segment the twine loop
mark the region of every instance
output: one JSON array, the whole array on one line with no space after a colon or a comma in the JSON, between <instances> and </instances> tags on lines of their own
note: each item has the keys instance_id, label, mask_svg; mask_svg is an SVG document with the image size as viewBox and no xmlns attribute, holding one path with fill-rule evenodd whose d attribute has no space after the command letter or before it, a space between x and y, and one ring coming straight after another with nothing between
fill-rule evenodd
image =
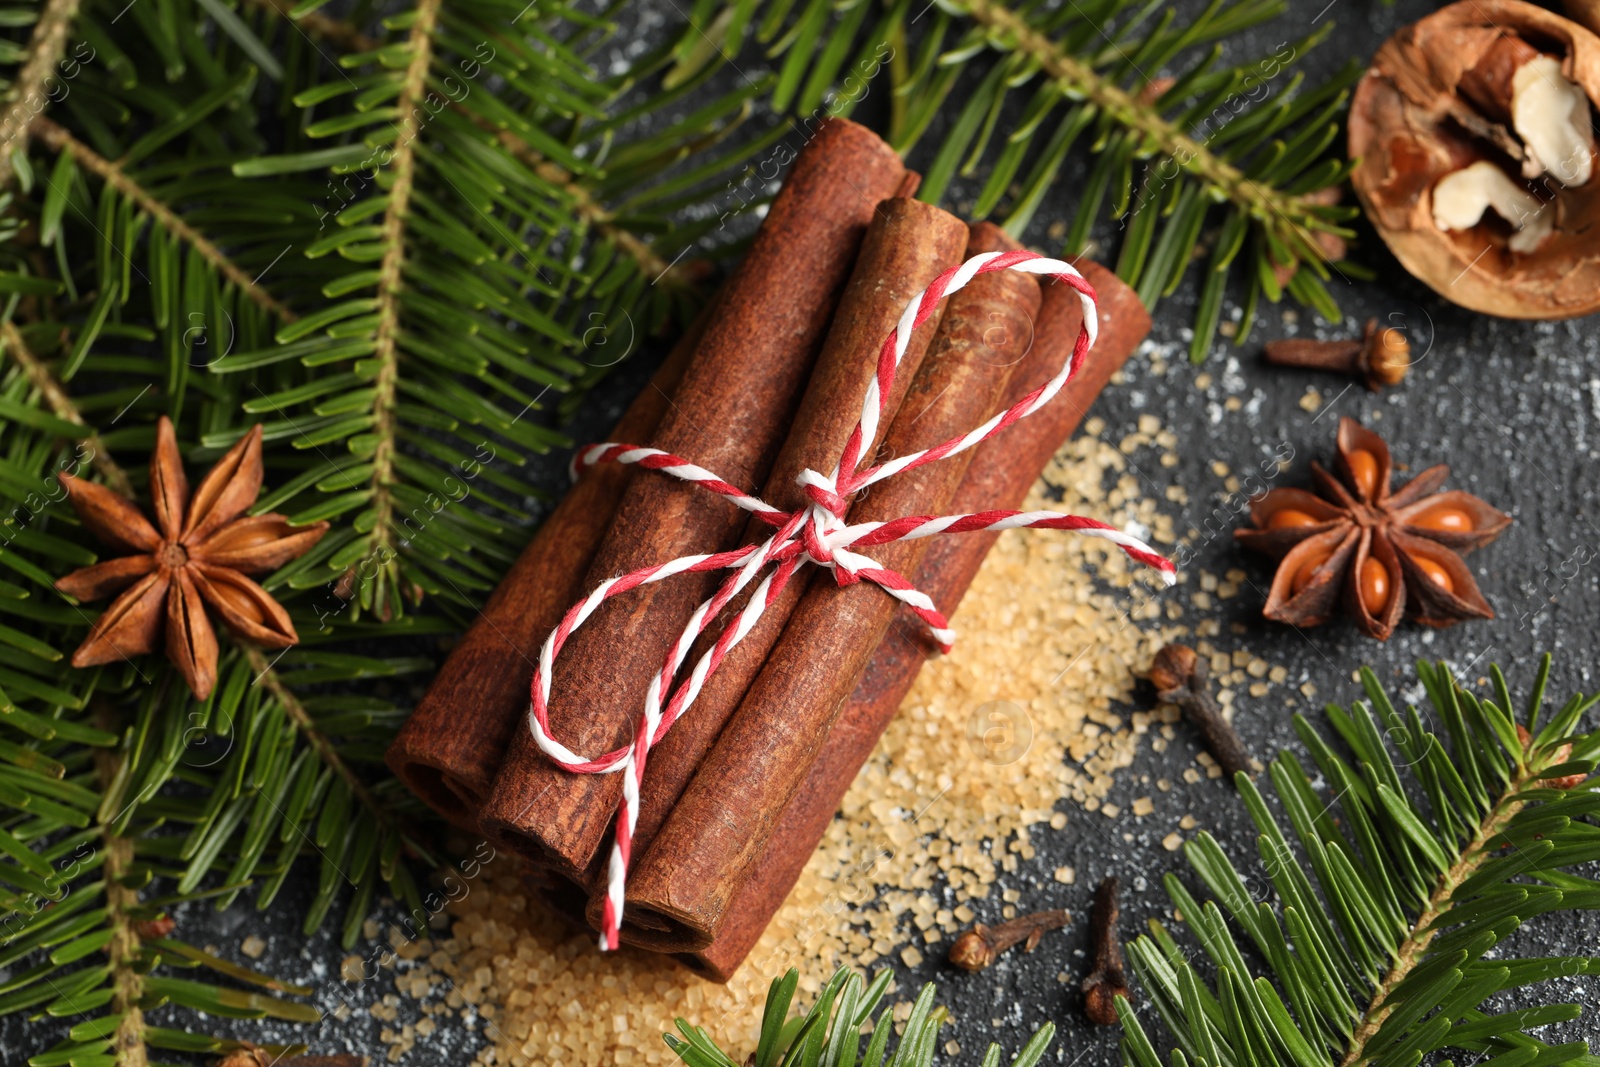
<instances>
[{"instance_id":1,"label":"twine loop","mask_svg":"<svg viewBox=\"0 0 1600 1067\"><path fill-rule=\"evenodd\" d=\"M574 455L573 476L601 462L635 464L700 486L726 498L775 528L764 542L726 551L680 557L604 581L569 610L543 644L531 683L529 727L537 744L555 763L574 774L623 773L623 791L608 868L600 948L617 948L643 776L649 752L692 704L722 659L749 633L801 566L811 564L829 569L840 586L869 581L906 604L923 619L940 650L948 652L955 636L942 612L903 575L854 550L940 534L1023 528L1066 529L1113 542L1131 558L1155 569L1170 586L1175 580L1175 566L1139 539L1098 520L1048 511L997 510L965 515L908 516L884 522L847 523L851 499L877 481L969 449L1043 407L1078 372L1098 333L1095 291L1069 263L1025 251L980 254L942 274L912 300L879 351L877 367L860 415L830 475L807 469L797 478L809 503L794 512L780 511L684 458L657 449L617 443L590 445ZM873 441L912 332L926 321L940 300L968 284L978 274L1008 269L1048 277L1075 290L1083 307L1083 322L1071 354L1050 380L980 426L934 447L866 467L860 465ZM572 752L550 733L548 714L553 663L568 638L606 599L677 574L733 570L711 597L696 608L649 685L631 742L592 760ZM695 641L758 575L763 575L755 590L680 684L673 684Z\"/></svg>"}]
</instances>

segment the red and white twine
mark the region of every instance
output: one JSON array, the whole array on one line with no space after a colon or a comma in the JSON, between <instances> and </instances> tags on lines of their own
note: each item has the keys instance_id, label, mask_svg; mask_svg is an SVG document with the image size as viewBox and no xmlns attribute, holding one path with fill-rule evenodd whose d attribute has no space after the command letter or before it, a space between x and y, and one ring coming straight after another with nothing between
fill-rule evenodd
<instances>
[{"instance_id":1,"label":"red and white twine","mask_svg":"<svg viewBox=\"0 0 1600 1067\"><path fill-rule=\"evenodd\" d=\"M887 522L845 524L852 495L877 481L971 448L1041 408L1076 374L1098 334L1095 291L1070 264L1024 251L979 254L943 274L910 302L896 327L881 347L876 374L868 389L861 416L830 475L807 469L799 478L811 503L795 512L780 511L683 458L652 448L610 443L588 446L573 459L574 475L603 461L633 464L697 484L728 499L776 528L767 541L722 552L685 556L605 581L571 608L543 645L532 680L529 725L537 744L556 763L572 773L623 773L624 789L611 852L600 945L604 949L617 947L642 780L649 752L693 703L716 666L749 632L799 568L809 562L831 570L841 586L864 580L878 585L923 617L940 648L948 652L954 637L943 614L903 576L853 549L942 534L1028 527L1071 530L1110 541L1134 559L1159 571L1170 586L1175 579L1175 566L1143 542L1098 520L1053 512L990 511L966 515L910 516ZM1083 323L1071 355L1052 379L979 427L931 448L862 469L863 452L875 439L885 403L913 331L927 320L938 302L983 273L1005 270L1049 276L1077 291L1083 307ZM572 752L550 734L548 709L554 661L568 638L607 599L679 574L723 569L735 571L692 615L648 689L632 742L591 760ZM770 564L774 564L745 605L663 705L663 700L695 641L725 607Z\"/></svg>"}]
</instances>

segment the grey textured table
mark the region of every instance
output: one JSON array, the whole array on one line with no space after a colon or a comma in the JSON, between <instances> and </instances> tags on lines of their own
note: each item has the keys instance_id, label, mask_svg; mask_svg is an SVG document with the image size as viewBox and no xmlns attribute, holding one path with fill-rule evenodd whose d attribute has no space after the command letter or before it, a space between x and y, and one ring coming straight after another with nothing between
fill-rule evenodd
<instances>
[{"instance_id":1,"label":"grey textured table","mask_svg":"<svg viewBox=\"0 0 1600 1067\"><path fill-rule=\"evenodd\" d=\"M1310 459L1330 460L1338 416L1351 415L1376 428L1413 472L1438 461L1452 465L1451 487L1465 488L1515 516L1515 523L1495 544L1467 559L1499 618L1438 632L1404 624L1388 643L1373 643L1342 621L1303 633L1260 620L1270 565L1238 551L1226 535L1202 541L1192 567L1219 574L1238 566L1250 575L1242 594L1202 612L1186 605L1185 622L1213 616L1223 623L1219 647L1244 649L1313 682L1318 696L1286 710L1280 688L1264 701L1240 693L1236 723L1259 756L1297 747L1288 714L1300 709L1319 722L1322 701L1346 703L1361 696L1350 671L1365 662L1399 693L1414 689L1413 661L1442 658L1472 679L1498 661L1516 684L1528 681L1541 651L1556 653L1552 697L1600 685L1592 657L1600 653L1600 582L1593 561L1600 556L1600 506L1594 474L1600 454L1600 346L1591 321L1516 324L1462 312L1405 275L1365 224L1352 256L1378 272L1375 284L1335 281L1331 288L1348 317L1340 327L1322 323L1302 309L1291 328L1278 307L1265 307L1255 337L1238 349L1221 338L1203 369L1185 362L1194 290L1190 285L1158 308L1152 340L1170 354L1170 373L1156 379L1143 358L1130 360L1125 384L1108 389L1094 409L1113 443L1150 413L1180 436L1179 467L1141 473L1152 496L1174 481L1188 490L1187 505L1162 504L1182 532L1230 502L1211 464L1247 471L1288 441L1296 459L1275 484L1304 485ZM1058 1062L1117 1063L1116 1031L1092 1028L1083 1018L1074 986L1058 983L1057 973L1083 969L1087 923L1081 921L1028 956L1015 952L981 975L952 971L938 955L901 976L903 990L936 977L955 1019L942 1036L960 1041L962 1063L975 1063L991 1038L1013 1051L1045 1020L1058 1024ZM359 1009L387 990L385 981L346 988L335 975L342 953L331 928L308 941L297 933L311 868L263 918L247 899L221 915L200 904L179 915L187 939L233 954L247 932L266 937L269 949L257 965L318 987L315 1002L329 1010L346 998L359 1010L345 1019L330 1018L313 1038L315 1051L359 1050L382 1062L381 1023ZM1125 876L1124 929L1131 935L1168 908L1159 880L1169 869L1187 873L1182 858L1159 844L1169 827L1145 830L1132 821L1075 816L1064 831L1035 835L1039 855L1028 867L1040 888L1025 901L1063 905L1086 918L1093 884L1107 872ZM1338 378L1264 367L1258 359L1262 340L1287 335L1349 336L1369 315L1408 330L1418 362L1403 386L1375 396ZM1371 0L1293 0L1293 12L1228 44L1230 56L1265 54L1309 31L1317 17L1337 19L1336 31L1306 62L1313 79L1353 55L1367 58L1393 29L1433 8L1417 0L1386 7ZM1133 767L1120 772L1111 799L1123 806L1150 790L1139 777L1172 779L1174 809L1197 811L1240 863L1254 854L1254 833L1233 791L1215 779L1186 784L1180 775L1191 759L1191 736L1184 732L1163 754L1143 745ZM580 440L603 426L649 372L650 353L626 364L586 407L573 431ZM1581 951L1600 944L1600 916L1540 921L1511 944ZM408 1064L455 1064L482 1040L477 1034L443 1027L406 1057ZM0 1029L0 1058L9 1064L44 1046L45 1026L11 1018ZM1029 239L1043 243L1048 225L1071 215L1074 182L1066 180L1040 211ZM1600 980L1554 984L1552 995L1600 1003ZM297 1028L249 1023L236 1027L241 1035L305 1039ZM1055 885L1049 872L1066 863L1077 868L1076 886ZM1313 414L1299 406L1308 385L1320 389L1326 404ZM1600 1033L1600 1025L1587 1018L1565 1028L1567 1037ZM999 900L981 901L980 918L998 918ZM561 464L553 457L546 472L554 485ZM1194 385L1201 369L1212 379L1204 391ZM1227 397L1240 397L1242 410L1225 411ZM1175 594L1187 599L1198 586L1191 582Z\"/></svg>"}]
</instances>

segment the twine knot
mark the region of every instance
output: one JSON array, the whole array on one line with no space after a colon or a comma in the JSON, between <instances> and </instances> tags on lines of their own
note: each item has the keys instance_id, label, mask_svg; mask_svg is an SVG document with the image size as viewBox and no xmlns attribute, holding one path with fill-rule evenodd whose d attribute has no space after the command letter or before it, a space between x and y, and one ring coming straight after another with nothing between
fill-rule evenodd
<instances>
[{"instance_id":1,"label":"twine knot","mask_svg":"<svg viewBox=\"0 0 1600 1067\"><path fill-rule=\"evenodd\" d=\"M796 479L814 506L823 510L836 519L843 520L848 511L849 505L848 496L840 492L835 479L823 475L807 467Z\"/></svg>"},{"instance_id":2,"label":"twine knot","mask_svg":"<svg viewBox=\"0 0 1600 1067\"><path fill-rule=\"evenodd\" d=\"M849 565L841 566L836 554L842 538L847 538L848 530L844 520L850 505L849 495L839 492L836 481L807 467L796 479L811 503L805 510L805 518L801 525L801 541L805 560L831 570L842 587L858 581Z\"/></svg>"},{"instance_id":3,"label":"twine knot","mask_svg":"<svg viewBox=\"0 0 1600 1067\"><path fill-rule=\"evenodd\" d=\"M610 858L600 944L603 949L617 948L641 784L649 752L691 705L722 659L746 636L797 570L807 562L830 569L841 586L870 581L906 604L923 619L941 649L948 651L955 636L937 607L904 576L853 550L933 535L1029 527L1071 530L1113 542L1132 558L1157 570L1170 586L1175 579L1174 565L1141 541L1096 519L1050 512L991 511L967 515L909 516L885 522L847 523L850 499L875 482L966 450L995 435L1047 404L1079 369L1099 332L1094 290L1069 263L1024 251L980 254L945 272L911 301L883 346L857 422L831 475L807 469L798 478L809 504L793 512L780 511L686 459L656 449L612 443L589 446L573 457L573 474L603 461L636 464L700 486L725 497L776 529L766 541L733 550L681 557L605 581L570 610L544 643L532 678L529 727L538 745L556 764L573 773L625 773L623 795ZM932 448L863 468L913 329L924 323L940 300L968 284L978 274L1008 269L1052 277L1078 292L1084 320L1071 355L1051 379L984 424ZM679 574L721 569L735 572L692 615L647 691L631 743L592 760L571 752L549 732L548 707L554 660L570 635L609 597ZM712 625L719 613L770 565L759 585L683 682L673 686L695 640Z\"/></svg>"}]
</instances>

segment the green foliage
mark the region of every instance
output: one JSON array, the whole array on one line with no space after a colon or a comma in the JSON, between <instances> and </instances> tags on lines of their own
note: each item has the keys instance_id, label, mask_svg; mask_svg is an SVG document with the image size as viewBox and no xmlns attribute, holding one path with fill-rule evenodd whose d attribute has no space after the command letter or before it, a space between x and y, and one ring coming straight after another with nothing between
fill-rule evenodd
<instances>
[{"instance_id":1,"label":"green foliage","mask_svg":"<svg viewBox=\"0 0 1600 1067\"><path fill-rule=\"evenodd\" d=\"M919 196L933 203L945 198L957 176L979 182L976 199L960 209L978 219L997 215L1010 233L1021 236L1075 154L1094 158L1061 245L1069 257L1090 250L1091 227L1109 218L1118 224L1116 269L1152 310L1202 261L1192 358L1203 360L1215 336L1230 276L1244 292L1237 344L1248 336L1261 296L1276 302L1286 293L1335 322L1341 313L1324 286L1356 211L1332 196L1350 170L1337 143L1343 109L1363 66L1353 58L1335 77L1311 89L1293 68L1332 29L1332 22L1263 56L1223 63L1225 40L1288 12L1286 0L1213 0L1191 19L1146 0L1007 5L997 0L861 0L735 1L716 15L713 0L701 0L696 25L680 42L678 74L739 47L747 33L779 67L771 103L802 113L850 113L866 90L851 91L887 65L892 105L890 141L926 172ZM939 116L947 116L939 142L926 144Z\"/></svg>"},{"instance_id":2,"label":"green foliage","mask_svg":"<svg viewBox=\"0 0 1600 1067\"><path fill-rule=\"evenodd\" d=\"M1279 816L1244 775L1237 783L1258 829L1264 885L1246 879L1207 833L1184 846L1190 864L1211 895L1201 904L1176 876L1167 876L1166 889L1217 977L1209 983L1190 955L1159 923L1129 947L1129 958L1152 1004L1176 1042L1172 1064L1407 1067L1452 1050L1507 1067L1600 1063L1582 1041L1550 1046L1529 1031L1579 1017L1578 1003L1498 1008L1531 986L1557 978L1600 974L1600 956L1502 957L1494 950L1525 922L1543 914L1600 908L1600 883L1575 871L1600 859L1600 788L1592 776L1600 750L1600 731L1582 732L1578 722L1599 698L1575 696L1545 721L1544 695L1551 661L1546 655L1520 718L1498 667L1490 699L1460 688L1443 665L1418 664L1432 712L1395 708L1370 669L1361 675L1369 701L1327 712L1350 757L1340 755L1301 718L1295 724L1321 778L1322 790L1292 753L1282 754L1270 767ZM1124 1061L1132 1067L1160 1067L1162 1060L1126 1002L1120 1002Z\"/></svg>"},{"instance_id":3,"label":"green foliage","mask_svg":"<svg viewBox=\"0 0 1600 1067\"><path fill-rule=\"evenodd\" d=\"M1576 871L1600 861L1599 730L1578 727L1600 696L1574 696L1546 719L1547 655L1519 717L1501 669L1492 669L1494 696L1480 698L1458 685L1444 664L1417 664L1439 731L1415 707L1395 708L1371 669L1361 671L1368 700L1348 709L1328 704L1328 718L1351 755L1340 754L1300 716L1293 723L1317 768L1316 780L1291 752L1279 756L1270 769L1279 815L1245 773L1236 782L1257 830L1263 882L1242 874L1208 832L1183 846L1190 865L1211 894L1203 903L1173 874L1165 888L1206 961L1200 961L1157 920L1127 951L1143 992L1173 1038L1173 1067L1358 1067L1410 1067L1453 1050L1505 1067L1600 1064L1584 1041L1549 1046L1530 1031L1579 1018L1583 1006L1552 1003L1495 1010L1490 1003L1552 979L1600 974L1600 956L1502 958L1493 951L1526 921L1547 913L1600 909L1600 882ZM862 977L841 969L804 1016L789 1018L798 972L772 981L754 1067L931 1064L941 1015L926 984L890 1060L888 1013L880 1014L861 1058L861 1033L888 989L888 972L862 990ZM702 1030L678 1018L678 1034L666 1042L690 1067L738 1067ZM1127 1067L1164 1067L1161 1058L1128 1001L1118 998ZM1054 1027L1044 1027L1012 1063L1033 1065L1049 1047ZM998 1067L1000 1048L990 1045L983 1067Z\"/></svg>"},{"instance_id":4,"label":"green foliage","mask_svg":"<svg viewBox=\"0 0 1600 1067\"><path fill-rule=\"evenodd\" d=\"M445 635L457 633L514 557L533 523L526 468L562 438L556 419L632 339L689 314L702 297L695 258L677 255L720 218L680 225L678 207L738 172L749 149L718 146L750 113L750 89L648 137L633 132L657 108L676 108L686 94L646 91L668 62L665 50L600 74L592 64L619 24L558 6L426 5L360 29L308 11L293 24L269 4L187 0L133 4L55 0L0 12L0 185L0 815L0 1012L70 1019L69 1039L33 1063L100 1063L147 1048L213 1054L236 1046L211 1034L150 1025L142 1014L165 1003L218 1015L315 1020L300 991L210 957L149 922L183 902L275 906L292 869L315 879L304 930L335 921L349 946L381 892L423 922L437 906L420 879L433 864L425 809L383 769L383 754ZM97 477L143 504L157 416L172 417L193 475L256 421L266 421L266 492L254 508L336 525L313 551L262 582L289 610L302 642L277 658L224 640L215 693L200 703L159 656L87 671L68 665L99 609L59 595L53 579L104 555L65 502L58 471Z\"/></svg>"},{"instance_id":5,"label":"green foliage","mask_svg":"<svg viewBox=\"0 0 1600 1067\"><path fill-rule=\"evenodd\" d=\"M1326 710L1350 757L1339 754L1300 716L1295 728L1315 763L1317 780L1287 751L1270 768L1279 815L1246 774L1235 781L1257 828L1263 882L1241 873L1209 833L1185 844L1186 858L1211 895L1202 902L1173 874L1164 880L1173 905L1199 944L1202 963L1158 921L1127 949L1143 993L1174 1039L1171 1066L1410 1067L1454 1049L1504 1067L1597 1066L1584 1041L1549 1046L1529 1031L1580 1017L1579 1003L1494 1009L1510 995L1553 979L1600 974L1600 956L1499 957L1494 950L1526 921L1543 914L1600 908L1600 883L1575 871L1600 860L1599 730L1582 731L1579 721L1600 699L1575 695L1547 719L1544 697L1552 660L1546 655L1519 718L1501 670L1492 668L1494 696L1483 699L1458 686L1444 665L1418 664L1432 714L1395 707L1370 669L1361 671L1368 702ZM860 1032L888 989L887 971L863 991L861 977L841 969L803 1017L789 1019L798 972L772 982L752 1065L884 1064L890 1025L882 1014L859 1061ZM931 983L920 994L890 1065L932 1063L939 1018ZM680 1019L668 1043L690 1067L738 1067L701 1029ZM1127 999L1118 998L1127 1067L1163 1067L1163 1060ZM1054 1033L1047 1025L1013 1062L1038 1063ZM998 1066L1001 1052L991 1045L983 1065Z\"/></svg>"},{"instance_id":6,"label":"green foliage","mask_svg":"<svg viewBox=\"0 0 1600 1067\"><path fill-rule=\"evenodd\" d=\"M707 261L737 250L722 225L760 158L793 124L752 128L765 103L786 114L847 113L887 69L896 145L927 159L924 197L945 196L954 178L987 176L976 208L1021 232L1056 181L1069 149L1092 149L1097 168L1068 244L1081 245L1108 199L1128 223L1120 267L1151 303L1177 283L1208 225L1220 225L1199 331L1209 340L1227 269L1242 264L1249 289L1276 298L1274 263L1296 297L1319 302L1317 232L1336 230L1344 212L1317 199L1342 174L1321 162L1344 83L1299 93L1298 81L1232 114L1256 65L1223 66L1199 52L1281 11L1275 0L1221 0L1187 28L1118 0L1047 10L952 0L919 22L907 2L698 0L681 35L636 55L619 40L633 13L619 0L595 14L555 0L349 5L347 23L312 0L12 0L0 16L0 718L0 1011L71 1019L69 1039L33 1063L100 1063L144 1048L203 1055L234 1047L209 1033L146 1023L143 1013L166 1003L217 1015L313 1019L298 990L200 953L158 920L181 902L273 906L296 865L315 879L304 930L333 921L351 945L379 892L426 917L427 813L382 767L383 753L445 637L460 631L522 547L535 515L529 479L577 400L638 338L682 321L703 301ZM302 642L277 658L224 640L215 693L199 703L160 657L81 671L68 663L99 609L59 595L53 579L103 556L64 500L57 472L91 475L143 502L156 421L171 416L192 471L263 422L267 488L254 510L334 525L314 550L262 582L288 608ZM792 982L769 1032L765 1062L845 1062L846 1017L870 1017L884 989L840 976L811 1022L784 1029ZM893 1064L928 1063L939 1018L926 992ZM935 112L963 99L943 146L921 146ZM745 37L766 50L775 70L743 77ZM1151 100L1138 70L1178 72L1178 81ZM685 1027L679 1048L720 1063L700 1032ZM1001 108L1020 108L1025 122L999 136ZM1088 28L1116 25L1110 47Z\"/></svg>"},{"instance_id":7,"label":"green foliage","mask_svg":"<svg viewBox=\"0 0 1600 1067\"><path fill-rule=\"evenodd\" d=\"M40 1064L98 1055L109 1040L168 1048L226 1050L227 1044L143 1026L135 1013L168 1002L218 1015L316 1020L314 1008L238 988L239 982L273 987L269 978L235 970L174 939L138 937L137 927L182 902L212 899L224 907L245 892L267 908L299 859L312 858L318 886L304 923L309 933L343 896L345 941L352 943L380 885L423 915L427 914L412 868L431 861L417 830L420 805L380 770L383 749L405 712L373 689L359 696L336 684L396 677L431 667L431 660L412 656L375 656L339 646L359 639L359 624L322 634L303 603L294 612L305 643L271 663L257 650L225 646L216 690L206 702L195 701L169 666L151 657L112 668L70 669L66 661L95 612L53 592L52 575L96 558L97 546L77 525L54 473L61 468L123 473L109 462L104 437L38 406L39 394L19 359L29 359L14 332L5 338L7 369L0 381L0 408L24 415L0 425L0 494L7 518L0 555L0 644L7 646L0 674L0 932L0 1011L85 1017L73 1026L71 1047L48 1052ZM409 618L390 627L396 634L441 632L441 623ZM225 976L221 987L167 973L199 966Z\"/></svg>"},{"instance_id":8,"label":"green foliage","mask_svg":"<svg viewBox=\"0 0 1600 1067\"><path fill-rule=\"evenodd\" d=\"M889 1010L879 1011L892 980L892 973L884 969L868 985L860 974L843 967L828 982L811 1008L802 1017L790 1018L790 1008L800 979L794 968L771 983L764 1008L757 1049L746 1063L751 1067L920 1067L933 1064L938 1049L937 1034L947 1015L934 1002L936 986L928 982L912 1006L894 1049L889 1049L897 1028ZM742 1067L714 1044L705 1030L680 1018L675 1022L680 1036L663 1035L668 1046L690 1067ZM1036 1067L1050 1047L1056 1027L1046 1023L1010 1062L1011 1067ZM999 1044L991 1044L982 1062L983 1067L1000 1067L1002 1053ZM870 1035L861 1031L870 1022Z\"/></svg>"},{"instance_id":9,"label":"green foliage","mask_svg":"<svg viewBox=\"0 0 1600 1067\"><path fill-rule=\"evenodd\" d=\"M676 112L695 82L669 92L643 93L639 87L667 62L664 49L614 74L600 74L592 58L617 27L557 4L487 3L452 5L423 0L413 11L386 19L372 47L339 57L339 73L293 95L307 148L235 162L240 189L269 187L287 175L333 174L315 203L317 233L299 251L327 275L314 311L212 365L224 377L283 367L282 387L253 399L248 408L319 459L278 505L301 519L348 519L350 536L299 581L321 585L363 562L372 575L355 589L355 612L399 615L403 596L444 598L468 610L479 604L520 543L528 517L519 507L520 483L486 467L520 467L566 438L529 414L597 381L619 349L690 311L701 295L678 255L722 223L718 215L677 226L674 210L720 187L763 142L725 150L717 146L749 116L761 83L744 86L646 136L634 132L651 115ZM480 508L440 508L436 502L456 498L465 488ZM695 166L669 182L655 179L691 155Z\"/></svg>"}]
</instances>

